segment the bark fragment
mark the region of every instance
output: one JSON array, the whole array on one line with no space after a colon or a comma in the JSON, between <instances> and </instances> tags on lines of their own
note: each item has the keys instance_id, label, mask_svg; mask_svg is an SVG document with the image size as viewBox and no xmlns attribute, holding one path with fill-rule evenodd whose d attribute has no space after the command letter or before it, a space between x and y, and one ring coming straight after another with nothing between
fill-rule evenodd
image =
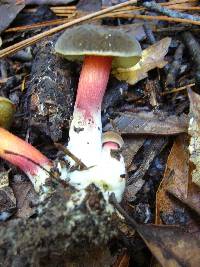
<instances>
[{"instance_id":1,"label":"bark fragment","mask_svg":"<svg viewBox=\"0 0 200 267\"><path fill-rule=\"evenodd\" d=\"M32 68L30 79L30 85L27 93L27 97L30 97L29 107L30 113L30 125L38 129L43 133L50 137L54 142L60 140L69 125L69 120L73 110L74 96L74 80L73 76L75 71L72 67L72 64L56 55L54 49L54 45L57 38L57 35L43 42L38 45Z\"/></svg>"}]
</instances>

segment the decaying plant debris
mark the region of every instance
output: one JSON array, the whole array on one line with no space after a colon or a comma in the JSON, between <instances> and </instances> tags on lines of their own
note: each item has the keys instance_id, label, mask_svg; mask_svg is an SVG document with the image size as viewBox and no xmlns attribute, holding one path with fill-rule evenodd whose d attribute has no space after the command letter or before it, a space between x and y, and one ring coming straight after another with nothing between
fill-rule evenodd
<instances>
[{"instance_id":1,"label":"decaying plant debris","mask_svg":"<svg viewBox=\"0 0 200 267\"><path fill-rule=\"evenodd\" d=\"M51 138L55 142L61 140L63 135L68 131L65 130L69 128L69 122L73 109L75 89L75 84L74 73L72 73L71 68L67 62L56 56L54 52L55 41L59 36L55 36L49 40L40 43L39 47L35 48L35 51L32 69L30 75L30 83L26 95L27 103L25 106L29 110L23 109L29 112L30 116L29 122L30 122L29 127L34 127Z\"/></svg>"},{"instance_id":2,"label":"decaying plant debris","mask_svg":"<svg viewBox=\"0 0 200 267\"><path fill-rule=\"evenodd\" d=\"M67 203L69 202L70 196L74 193L74 189L69 187L65 188L59 184L56 187L56 193L49 199L38 206L35 214L36 218L31 218L27 221L26 219L14 219L7 223L1 224L1 228L0 233L1 237L0 246L0 253L1 257L0 266L20 266L40 264L45 263L45 259L52 261L62 267L64 263L68 266L79 266L84 263L84 266L92 265L99 266L95 254L99 251L98 259L101 261L101 251L106 253L105 244L112 238L117 236L117 232L115 219L111 220L110 213L106 211L105 207L106 203L98 189L92 186L87 189L88 192L83 202L74 209L67 208Z\"/></svg>"},{"instance_id":3,"label":"decaying plant debris","mask_svg":"<svg viewBox=\"0 0 200 267\"><path fill-rule=\"evenodd\" d=\"M49 169L25 155L20 155L9 150L1 150L2 139L0 143L0 154L4 159L6 154L17 159L22 156L24 162L28 162L45 172L47 177L40 190L34 190L34 182L18 169L4 160L0 160L0 266L16 267L27 266L78 266L116 267L179 266L200 267L199 251L200 247L199 224L200 219L199 138L199 82L200 64L199 13L200 9L196 0L184 0L164 2L147 2L111 0L99 1L79 0L75 1L63 0L43 0L17 1L9 0L0 4L0 17L4 18L0 23L0 127L4 127L14 134L30 143L45 156ZM142 48L142 57L136 65L128 69L118 68L112 71L103 100L101 117L104 132L113 131L124 140L124 144L111 149L110 155L117 160L125 158L126 174L121 177L126 183L122 201L118 203L116 197L112 193L110 198L103 193L109 192L108 184L103 180L96 184L92 183L83 190L73 185L70 173L77 172L82 177L96 167L87 166L67 149L70 124L72 120L77 87L81 66L81 62L71 62L58 56L55 52L55 43L64 30L78 24L87 24L85 22L112 28L128 33L139 41ZM106 169L102 167L97 176L106 173ZM10 15L5 14L6 6ZM72 158L75 165L70 164Z\"/></svg>"}]
</instances>

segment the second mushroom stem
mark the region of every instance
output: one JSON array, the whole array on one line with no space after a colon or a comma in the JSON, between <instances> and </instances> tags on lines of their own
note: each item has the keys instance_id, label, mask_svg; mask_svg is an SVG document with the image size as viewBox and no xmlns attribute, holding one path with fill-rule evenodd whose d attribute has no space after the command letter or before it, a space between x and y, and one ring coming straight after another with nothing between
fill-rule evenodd
<instances>
[{"instance_id":1,"label":"second mushroom stem","mask_svg":"<svg viewBox=\"0 0 200 267\"><path fill-rule=\"evenodd\" d=\"M73 119L70 127L68 149L75 155L85 164L89 167L96 164L101 155L102 146L101 133L102 135L101 112L101 106L103 98L107 85L110 73L112 62L112 57L98 56L86 56L83 65L79 80L76 101L73 115Z\"/></svg>"},{"instance_id":2,"label":"second mushroom stem","mask_svg":"<svg viewBox=\"0 0 200 267\"><path fill-rule=\"evenodd\" d=\"M31 181L36 191L39 192L41 188L45 183L47 178L49 177L49 173L52 166L52 164L50 160L40 152L32 146L23 140L12 134L6 130L0 127L0 157L18 167L27 174Z\"/></svg>"}]
</instances>

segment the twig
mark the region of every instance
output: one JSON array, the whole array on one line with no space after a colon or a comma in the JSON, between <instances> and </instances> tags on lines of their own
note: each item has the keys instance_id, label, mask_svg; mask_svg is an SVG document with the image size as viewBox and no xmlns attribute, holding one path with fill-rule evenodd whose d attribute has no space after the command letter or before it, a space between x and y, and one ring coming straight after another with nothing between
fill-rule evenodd
<instances>
[{"instance_id":1,"label":"twig","mask_svg":"<svg viewBox=\"0 0 200 267\"><path fill-rule=\"evenodd\" d=\"M158 32L164 34L162 33L166 34L170 34L168 33L172 34L173 33L174 35L178 33L177 32L189 31L187 30L194 32L199 32L200 30L200 28L195 28L190 25L179 25L172 27L154 28L153 30L154 32Z\"/></svg>"},{"instance_id":2,"label":"twig","mask_svg":"<svg viewBox=\"0 0 200 267\"><path fill-rule=\"evenodd\" d=\"M65 154L66 155L70 157L70 158L74 160L77 165L81 167L79 168L83 170L88 168L87 167L79 158L78 158L72 153L71 153L69 149L65 147L61 144L57 143L54 143L55 147L64 152Z\"/></svg>"},{"instance_id":3,"label":"twig","mask_svg":"<svg viewBox=\"0 0 200 267\"><path fill-rule=\"evenodd\" d=\"M195 38L190 32L186 32L182 34L183 39L184 43L188 49L191 56L192 60L196 66L195 78L196 84L198 88L199 93L200 91L200 45Z\"/></svg>"},{"instance_id":4,"label":"twig","mask_svg":"<svg viewBox=\"0 0 200 267\"><path fill-rule=\"evenodd\" d=\"M191 3L189 4L193 3L196 4L196 0L191 0L193 1L187 0L180 0L176 1L163 3L160 3L161 6L166 6L172 8L170 9L187 10L200 10L200 7L197 6L193 7L186 7L180 6L180 4ZM75 11L76 11L76 6L55 6L51 7L51 10L56 13L61 13L65 12L69 14ZM145 7L131 6L128 6L121 8L120 11L126 11L141 10L145 10ZM113 12L118 12L118 10L117 10Z\"/></svg>"},{"instance_id":5,"label":"twig","mask_svg":"<svg viewBox=\"0 0 200 267\"><path fill-rule=\"evenodd\" d=\"M166 91L161 93L161 95L165 95L173 93L175 93L185 90L194 86L195 86L195 83L192 83L178 88L174 88L171 90Z\"/></svg>"},{"instance_id":6,"label":"twig","mask_svg":"<svg viewBox=\"0 0 200 267\"><path fill-rule=\"evenodd\" d=\"M171 65L169 69L169 71L166 80L166 87L170 87L171 88L175 87L176 82L176 78L177 78L182 61L184 47L185 46L181 43L176 50L174 57L174 60Z\"/></svg>"},{"instance_id":7,"label":"twig","mask_svg":"<svg viewBox=\"0 0 200 267\"><path fill-rule=\"evenodd\" d=\"M137 0L130 0L120 4L110 7L109 7L103 10L92 13L77 19L72 20L74 21L68 22L63 24L39 34L13 45L0 51L0 58L7 56L20 50L21 49L25 48L27 46L31 45L44 38L58 32L76 24L83 22L101 15L103 15L119 8L121 8L132 4L137 3Z\"/></svg>"},{"instance_id":8,"label":"twig","mask_svg":"<svg viewBox=\"0 0 200 267\"><path fill-rule=\"evenodd\" d=\"M149 2L145 2L144 1L143 6L151 10L156 11L163 14L168 16L171 17L176 18L187 19L195 21L200 21L200 17L191 15L191 14L182 13L177 11L174 11L168 8L162 6L153 1Z\"/></svg>"},{"instance_id":9,"label":"twig","mask_svg":"<svg viewBox=\"0 0 200 267\"><path fill-rule=\"evenodd\" d=\"M173 18L165 16L152 16L146 15L130 14L107 14L107 16L106 15L97 17L99 18L103 18L107 17L109 15L109 16L115 18L113 17L126 18L135 18L145 20L151 20L166 21L174 23L174 22L178 22L187 24L200 25L200 21L195 21L187 19Z\"/></svg>"},{"instance_id":10,"label":"twig","mask_svg":"<svg viewBox=\"0 0 200 267\"><path fill-rule=\"evenodd\" d=\"M4 32L12 32L21 31L32 30L36 28L38 28L50 26L62 24L69 21L69 19L68 18L62 19L64 18L60 19L53 20L37 23L36 23L29 25L15 27L9 28Z\"/></svg>"},{"instance_id":11,"label":"twig","mask_svg":"<svg viewBox=\"0 0 200 267\"><path fill-rule=\"evenodd\" d=\"M114 193L111 194L109 199L111 204L116 208L121 215L123 215L123 216L127 222L137 230L138 226L139 226L137 222L127 214L127 213L121 206L117 201Z\"/></svg>"}]
</instances>

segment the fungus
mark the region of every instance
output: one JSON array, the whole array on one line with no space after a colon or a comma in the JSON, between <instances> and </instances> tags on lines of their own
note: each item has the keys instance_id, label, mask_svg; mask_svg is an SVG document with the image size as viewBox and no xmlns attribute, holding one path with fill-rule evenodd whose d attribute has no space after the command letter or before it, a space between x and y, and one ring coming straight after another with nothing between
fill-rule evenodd
<instances>
[{"instance_id":1,"label":"fungus","mask_svg":"<svg viewBox=\"0 0 200 267\"><path fill-rule=\"evenodd\" d=\"M109 197L112 192L114 192L117 200L120 202L125 188L125 173L126 175L124 160L119 149L123 146L123 141L121 137L116 133L112 132L104 133L102 138L103 146L101 157L99 160L98 164L92 167L87 169L88 170L75 171L68 173L68 177L70 180L70 184L74 186L80 192L78 193L80 200L83 199L86 193L85 188L91 184L95 184L99 188L100 188L105 200L109 203ZM62 177L62 179L66 179L66 177Z\"/></svg>"},{"instance_id":2,"label":"fungus","mask_svg":"<svg viewBox=\"0 0 200 267\"><path fill-rule=\"evenodd\" d=\"M0 97L0 127L6 128L7 129L11 126L13 119L15 111L15 106L9 99L4 97Z\"/></svg>"},{"instance_id":3,"label":"fungus","mask_svg":"<svg viewBox=\"0 0 200 267\"><path fill-rule=\"evenodd\" d=\"M0 157L18 167L28 176L32 183L36 191L39 192L41 188L45 183L46 180L49 176L49 172L52 166L51 162L50 162L46 156L45 156L31 145L24 141L18 137L12 134L8 131L0 127Z\"/></svg>"},{"instance_id":4,"label":"fungus","mask_svg":"<svg viewBox=\"0 0 200 267\"><path fill-rule=\"evenodd\" d=\"M101 136L102 132L101 115L101 104L107 85L111 69L112 68L121 67L125 68L135 65L139 60L141 56L141 48L138 42L131 36L119 30L89 24L91 25L82 25L66 30L59 38L55 47L56 52L70 60L84 60L79 80L74 111L69 133L69 140L68 147L70 151L84 163L88 167L98 164L98 163L102 156L102 143Z\"/></svg>"}]
</instances>

